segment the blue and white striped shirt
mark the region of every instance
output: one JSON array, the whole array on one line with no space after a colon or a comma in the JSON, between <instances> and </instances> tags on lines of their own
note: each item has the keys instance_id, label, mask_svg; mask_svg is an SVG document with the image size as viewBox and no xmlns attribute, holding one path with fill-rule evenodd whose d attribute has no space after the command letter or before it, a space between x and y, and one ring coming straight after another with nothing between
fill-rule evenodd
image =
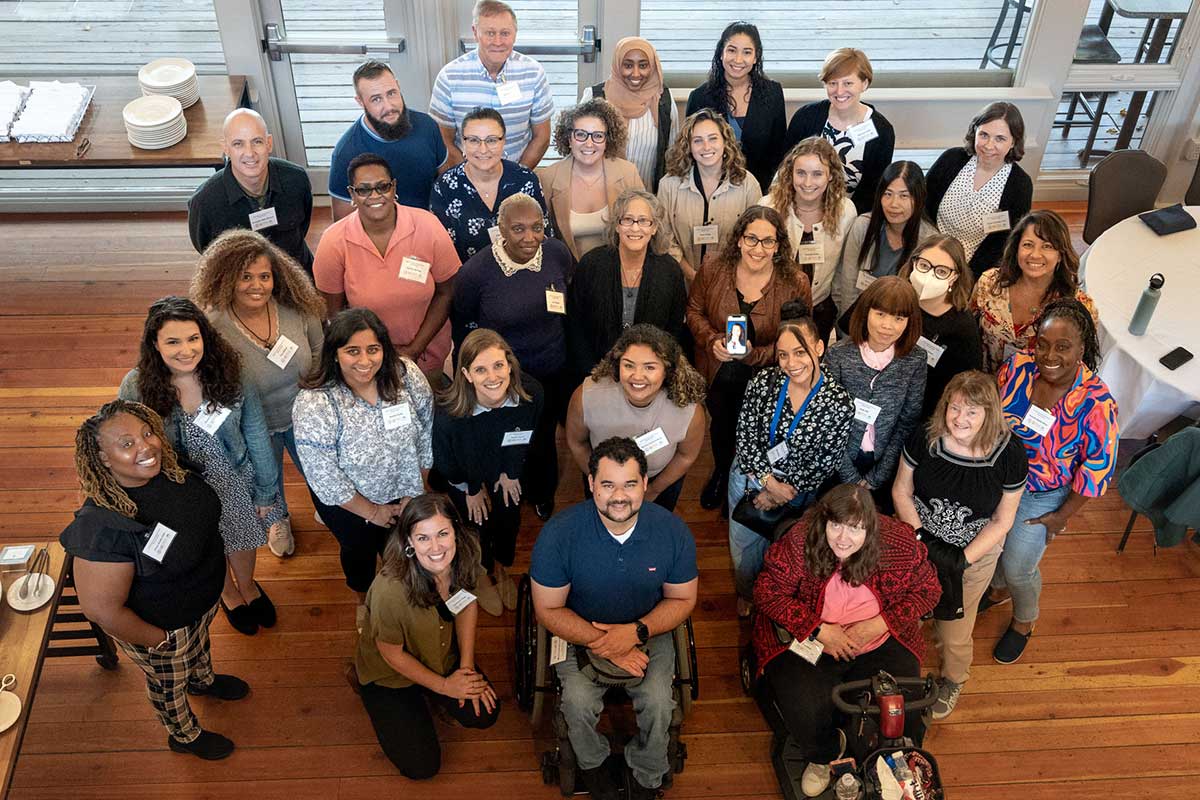
<instances>
[{"instance_id":1,"label":"blue and white striped shirt","mask_svg":"<svg viewBox=\"0 0 1200 800\"><path fill-rule=\"evenodd\" d=\"M517 162L532 137L531 126L548 121L553 114L553 99L544 68L534 59L513 50L496 80L490 76L480 60L477 51L470 51L445 65L437 76L429 105L429 115L443 127L453 127L457 130L456 141L461 149L461 126L463 118L476 107L493 107L501 113L506 127L504 158ZM516 83L520 88L520 97L502 105L498 88L502 83Z\"/></svg>"}]
</instances>

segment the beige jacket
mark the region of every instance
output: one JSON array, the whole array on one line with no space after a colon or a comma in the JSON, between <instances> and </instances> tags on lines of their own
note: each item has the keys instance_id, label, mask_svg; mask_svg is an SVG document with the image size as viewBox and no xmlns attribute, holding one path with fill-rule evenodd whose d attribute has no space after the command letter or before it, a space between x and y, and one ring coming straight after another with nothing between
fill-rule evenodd
<instances>
[{"instance_id":1,"label":"beige jacket","mask_svg":"<svg viewBox=\"0 0 1200 800\"><path fill-rule=\"evenodd\" d=\"M570 225L570 194L573 157L569 156L549 166L538 168L535 172L539 179L553 226L559 237L567 246L577 261L582 255L578 250ZM635 165L627 160L619 158L606 158L604 162L605 182L609 207L624 190L631 188L644 189L644 185Z\"/></svg>"},{"instance_id":2,"label":"beige jacket","mask_svg":"<svg viewBox=\"0 0 1200 800\"><path fill-rule=\"evenodd\" d=\"M712 258L720 249L727 234L744 211L760 202L762 193L757 179L748 171L741 185L735 185L726 180L719 185L710 199L708 220L703 220L704 200L702 192L694 183L692 174L682 177L666 175L660 182L657 196L663 206L667 227L673 241L667 252L678 260L685 259L694 270L700 270L701 245L693 243L693 227L714 222L718 227L719 243L707 245L706 256Z\"/></svg>"},{"instance_id":3,"label":"beige jacket","mask_svg":"<svg viewBox=\"0 0 1200 800\"><path fill-rule=\"evenodd\" d=\"M822 231L824 263L813 264L812 289L812 302L814 306L830 297L836 265L841 257L843 243L857 215L853 202L848 198L844 198L841 205L837 234L832 234ZM795 251L804 233L803 223L789 210L785 222L792 246ZM765 196L759 204L769 207L774 207L769 196ZM815 233L820 227L819 222L814 228Z\"/></svg>"}]
</instances>

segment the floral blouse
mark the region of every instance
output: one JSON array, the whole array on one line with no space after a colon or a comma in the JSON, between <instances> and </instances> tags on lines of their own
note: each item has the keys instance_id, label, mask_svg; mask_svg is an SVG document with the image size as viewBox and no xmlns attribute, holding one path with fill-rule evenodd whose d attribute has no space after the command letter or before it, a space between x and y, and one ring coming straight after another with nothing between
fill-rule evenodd
<instances>
[{"instance_id":1,"label":"floral blouse","mask_svg":"<svg viewBox=\"0 0 1200 800\"><path fill-rule=\"evenodd\" d=\"M421 470L432 467L433 398L429 384L415 363L403 357L405 371L396 400L369 404L340 382L328 384L320 389L302 389L292 406L295 438L306 481L321 502L327 505L341 505L351 500L356 492L379 505L424 492ZM388 408L406 406L406 411L391 412Z\"/></svg>"},{"instance_id":2,"label":"floral blouse","mask_svg":"<svg viewBox=\"0 0 1200 800\"><path fill-rule=\"evenodd\" d=\"M1033 323L1038 315L1036 311L1030 321L1018 327L1013 320L1008 287L1001 288L998 294L993 291L999 276L999 268L991 268L982 273L974 288L970 301L970 310L978 319L983 349L983 369L994 375L1006 359L1015 351L1028 349L1035 332ZM1080 289L1075 296L1088 310L1098 326L1098 313L1091 298ZM1045 297L1046 302L1057 298Z\"/></svg>"},{"instance_id":3,"label":"floral blouse","mask_svg":"<svg viewBox=\"0 0 1200 800\"><path fill-rule=\"evenodd\" d=\"M446 229L462 261L492 244L488 231L498 223L498 212L501 201L514 194L524 193L536 200L543 210L546 236L554 236L549 217L545 216L546 206L540 183L533 171L515 162L503 160L503 168L493 209L488 208L467 176L466 161L448 170L435 182L431 193L430 208Z\"/></svg>"},{"instance_id":4,"label":"floral blouse","mask_svg":"<svg viewBox=\"0 0 1200 800\"><path fill-rule=\"evenodd\" d=\"M829 476L835 473L845 454L855 407L849 392L831 376L824 374L822 383L810 400L794 430L788 435L794 416L790 401L783 402L773 441L771 430L779 396L787 381L785 374L776 366L759 371L748 385L736 428L736 457L742 474L757 476L771 470L783 482L802 492L816 491ZM773 464L768 457L768 450L787 439L787 456Z\"/></svg>"}]
</instances>

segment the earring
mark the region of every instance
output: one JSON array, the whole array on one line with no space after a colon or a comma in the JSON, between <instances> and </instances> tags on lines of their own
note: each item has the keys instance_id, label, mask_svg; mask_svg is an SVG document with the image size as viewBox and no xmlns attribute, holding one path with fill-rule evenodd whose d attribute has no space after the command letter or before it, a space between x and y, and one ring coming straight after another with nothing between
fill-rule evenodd
<instances>
[{"instance_id":1,"label":"earring","mask_svg":"<svg viewBox=\"0 0 1200 800\"><path fill-rule=\"evenodd\" d=\"M408 558L413 558L415 555L415 549L410 544L405 546L404 551L404 555Z\"/></svg>"}]
</instances>

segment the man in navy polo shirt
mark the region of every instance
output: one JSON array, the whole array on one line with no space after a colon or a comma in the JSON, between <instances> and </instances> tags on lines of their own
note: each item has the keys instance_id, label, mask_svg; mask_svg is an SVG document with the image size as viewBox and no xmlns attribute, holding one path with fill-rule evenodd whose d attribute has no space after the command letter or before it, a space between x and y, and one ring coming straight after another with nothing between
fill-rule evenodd
<instances>
[{"instance_id":1,"label":"man in navy polo shirt","mask_svg":"<svg viewBox=\"0 0 1200 800\"><path fill-rule=\"evenodd\" d=\"M555 636L568 642L566 659L554 665L562 686L562 707L568 726L568 733L586 787L597 800L617 800L617 789L602 767L609 754L608 741L596 731L606 688L581 673L579 664L590 652L643 679L627 690L633 700L640 732L626 745L625 760L633 775L633 798L654 798L668 768L667 745L674 700L671 692L675 669L674 629L690 616L697 600L698 578L694 540L684 521L665 509L644 501L647 483L647 459L632 438L614 437L601 442L590 455L588 480L593 496L553 517L543 528L534 547L531 566L532 598L538 620Z\"/></svg>"},{"instance_id":2,"label":"man in navy polo shirt","mask_svg":"<svg viewBox=\"0 0 1200 800\"><path fill-rule=\"evenodd\" d=\"M329 171L329 191L334 222L348 215L354 210L349 193L348 164L356 156L366 151L386 158L396 181L396 199L399 204L428 210L433 183L446 165L446 149L437 124L429 115L407 108L395 76L386 63L372 60L361 64L354 73L355 100L364 112L345 132L334 147Z\"/></svg>"}]
</instances>

